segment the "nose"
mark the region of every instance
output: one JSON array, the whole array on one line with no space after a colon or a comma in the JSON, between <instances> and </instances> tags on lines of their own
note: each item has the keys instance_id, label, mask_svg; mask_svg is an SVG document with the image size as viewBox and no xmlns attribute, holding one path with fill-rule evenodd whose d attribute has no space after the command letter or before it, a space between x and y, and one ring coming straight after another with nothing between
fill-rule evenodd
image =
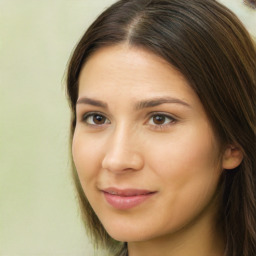
<instances>
[{"instance_id":1,"label":"nose","mask_svg":"<svg viewBox=\"0 0 256 256\"><path fill-rule=\"evenodd\" d=\"M108 138L107 144L104 146L106 147L105 152L102 163L102 168L108 170L117 174L120 173L124 173L124 171L138 171L142 169L144 165L144 161L142 151L141 153L139 142L138 143L136 132L130 133L126 130L121 128L122 129L116 129Z\"/></svg>"}]
</instances>

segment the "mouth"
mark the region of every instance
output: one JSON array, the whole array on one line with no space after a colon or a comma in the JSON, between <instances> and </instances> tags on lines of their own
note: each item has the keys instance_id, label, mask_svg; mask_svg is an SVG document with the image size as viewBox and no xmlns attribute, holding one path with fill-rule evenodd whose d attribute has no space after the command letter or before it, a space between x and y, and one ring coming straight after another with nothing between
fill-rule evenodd
<instances>
[{"instance_id":1,"label":"mouth","mask_svg":"<svg viewBox=\"0 0 256 256\"><path fill-rule=\"evenodd\" d=\"M143 190L139 189L122 189L112 188L108 188L102 190L103 193L106 201L110 206L116 209L123 210L129 209L137 206L143 203L149 199L154 195L156 194L156 191Z\"/></svg>"}]
</instances>

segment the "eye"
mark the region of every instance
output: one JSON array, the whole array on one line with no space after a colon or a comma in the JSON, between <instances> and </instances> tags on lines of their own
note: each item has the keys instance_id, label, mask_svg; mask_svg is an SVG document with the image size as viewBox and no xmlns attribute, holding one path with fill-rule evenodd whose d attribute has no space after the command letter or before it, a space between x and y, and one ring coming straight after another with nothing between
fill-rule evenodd
<instances>
[{"instance_id":1,"label":"eye","mask_svg":"<svg viewBox=\"0 0 256 256\"><path fill-rule=\"evenodd\" d=\"M175 122L176 120L176 119L168 115L162 114L155 114L153 115L152 115L149 121L150 126L151 125L158 126L163 126L171 124Z\"/></svg>"},{"instance_id":2,"label":"eye","mask_svg":"<svg viewBox=\"0 0 256 256\"><path fill-rule=\"evenodd\" d=\"M86 124L91 125L100 125L109 124L110 122L104 115L97 113L88 113L83 116L83 120Z\"/></svg>"}]
</instances>

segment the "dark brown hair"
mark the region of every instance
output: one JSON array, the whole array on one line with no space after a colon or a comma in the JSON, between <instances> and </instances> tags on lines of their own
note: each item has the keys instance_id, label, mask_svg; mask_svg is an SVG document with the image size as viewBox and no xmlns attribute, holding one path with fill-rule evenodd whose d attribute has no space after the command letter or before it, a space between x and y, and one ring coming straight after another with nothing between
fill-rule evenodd
<instances>
[{"instance_id":1,"label":"dark brown hair","mask_svg":"<svg viewBox=\"0 0 256 256\"><path fill-rule=\"evenodd\" d=\"M228 144L234 144L239 146L243 152L244 157L240 166L232 170L224 170L221 182L223 190L221 216L226 239L226 256L256 256L256 183L255 162L256 142L255 129L256 118L255 114L256 106L256 53L255 46L249 34L239 20L230 10L213 0L121 0L114 4L100 15L83 36L74 51L68 68L67 85L67 92L72 112L71 129L71 140L73 135L76 123L76 116L75 111L78 94L78 79L82 67L90 55L102 47L123 43L127 43L135 47L146 49L163 58L182 73L201 100L210 121L224 148ZM99 242L109 248L115 247L116 243L106 232L85 197L74 167L73 173L86 225L96 242Z\"/></svg>"}]
</instances>

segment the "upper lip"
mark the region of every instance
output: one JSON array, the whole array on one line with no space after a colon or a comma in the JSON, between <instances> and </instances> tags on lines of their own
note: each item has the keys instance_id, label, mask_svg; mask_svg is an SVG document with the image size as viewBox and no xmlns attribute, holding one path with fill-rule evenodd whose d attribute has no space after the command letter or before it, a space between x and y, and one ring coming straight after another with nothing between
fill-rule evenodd
<instances>
[{"instance_id":1,"label":"upper lip","mask_svg":"<svg viewBox=\"0 0 256 256\"><path fill-rule=\"evenodd\" d=\"M114 195L122 196L126 197L131 196L145 195L150 194L155 192L156 191L151 191L143 189L132 189L134 188L126 189L120 189L112 187L107 188L101 190L103 191L103 192Z\"/></svg>"}]
</instances>

